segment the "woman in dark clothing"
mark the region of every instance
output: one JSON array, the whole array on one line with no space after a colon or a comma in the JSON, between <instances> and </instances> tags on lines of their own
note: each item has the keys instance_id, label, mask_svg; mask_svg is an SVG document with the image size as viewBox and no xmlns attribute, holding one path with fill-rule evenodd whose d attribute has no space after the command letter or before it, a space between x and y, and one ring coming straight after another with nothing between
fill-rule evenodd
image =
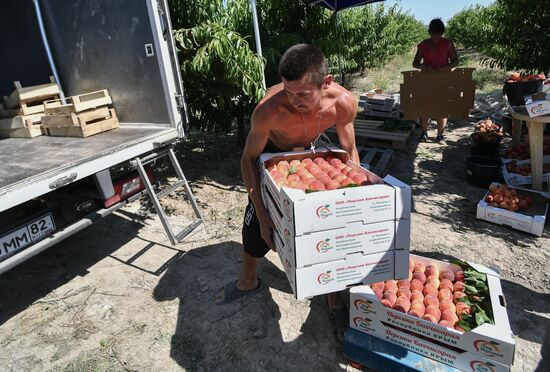
<instances>
[{"instance_id":1,"label":"woman in dark clothing","mask_svg":"<svg viewBox=\"0 0 550 372\"><path fill-rule=\"evenodd\" d=\"M428 30L431 38L423 40L418 46L416 54L413 63L413 67L426 71L439 71L450 70L458 65L458 57L454 45L452 41L442 36L445 31L445 27L441 19L435 19L430 22ZM443 132L447 123L447 118L435 118L437 121L437 134L436 141L443 144L445 143ZM429 119L428 117L421 117L422 134L419 141L427 142L428 138L427 134Z\"/></svg>"}]
</instances>

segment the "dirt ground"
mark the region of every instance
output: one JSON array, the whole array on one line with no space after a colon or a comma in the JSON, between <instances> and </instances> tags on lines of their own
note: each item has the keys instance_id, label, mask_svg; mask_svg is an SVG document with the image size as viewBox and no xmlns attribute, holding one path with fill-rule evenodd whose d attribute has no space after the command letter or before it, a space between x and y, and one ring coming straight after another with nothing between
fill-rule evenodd
<instances>
[{"instance_id":1,"label":"dirt ground","mask_svg":"<svg viewBox=\"0 0 550 372\"><path fill-rule=\"evenodd\" d=\"M277 255L272 252L259 262L258 273L268 287L261 293L218 307L212 301L218 289L235 278L239 273L241 242L240 230L246 198L239 171L239 151L234 136L193 138L179 146L178 155L205 217L206 223L175 248L170 245L158 219L148 208L136 203L99 222L8 272L0 277L0 369L4 371L197 371L224 370L278 371L282 370L353 371L332 334L323 296L307 301L295 301ZM452 122L447 133L447 147L433 143L414 144L409 152L397 152L390 174L412 185L414 201L412 219L412 248L415 253L436 257L455 257L500 269L512 329L517 343L513 371L533 371L540 358L540 346L545 329L550 326L550 228L540 238L475 219L476 205L485 190L468 185L465 174L465 159L469 152L468 138L473 126L467 122ZM166 202L173 221L183 227L192 212L181 191Z\"/></svg>"}]
</instances>

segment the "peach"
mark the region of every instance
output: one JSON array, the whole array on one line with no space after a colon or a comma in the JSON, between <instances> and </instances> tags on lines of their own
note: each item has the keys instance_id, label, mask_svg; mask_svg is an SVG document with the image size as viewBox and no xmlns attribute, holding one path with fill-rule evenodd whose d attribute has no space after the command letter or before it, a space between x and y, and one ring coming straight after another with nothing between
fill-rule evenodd
<instances>
[{"instance_id":1,"label":"peach","mask_svg":"<svg viewBox=\"0 0 550 372\"><path fill-rule=\"evenodd\" d=\"M312 175L316 176L320 174L322 172L321 169L314 165L313 165L308 168L306 168Z\"/></svg>"},{"instance_id":2,"label":"peach","mask_svg":"<svg viewBox=\"0 0 550 372\"><path fill-rule=\"evenodd\" d=\"M347 185L353 184L353 181L352 180L348 178L344 178L340 183L342 187L349 186Z\"/></svg>"},{"instance_id":3,"label":"peach","mask_svg":"<svg viewBox=\"0 0 550 372\"><path fill-rule=\"evenodd\" d=\"M430 294L437 296L438 294L438 289L432 284L428 284L424 286L423 291L424 296L426 296Z\"/></svg>"},{"instance_id":4,"label":"peach","mask_svg":"<svg viewBox=\"0 0 550 372\"><path fill-rule=\"evenodd\" d=\"M438 298L440 302L445 300L449 300L452 301L453 299L453 295L451 291L446 288L442 288L444 289L440 289L438 293Z\"/></svg>"},{"instance_id":5,"label":"peach","mask_svg":"<svg viewBox=\"0 0 550 372\"><path fill-rule=\"evenodd\" d=\"M421 318L425 313L425 305L419 302L413 302L415 303L411 303L409 312L407 312L411 315Z\"/></svg>"},{"instance_id":6,"label":"peach","mask_svg":"<svg viewBox=\"0 0 550 372\"><path fill-rule=\"evenodd\" d=\"M406 279L401 279L400 281L399 279L397 283L398 287L398 288L405 287L410 289L410 281Z\"/></svg>"},{"instance_id":7,"label":"peach","mask_svg":"<svg viewBox=\"0 0 550 372\"><path fill-rule=\"evenodd\" d=\"M330 164L335 167L337 167L343 164L341 160L337 158L335 158L330 160Z\"/></svg>"},{"instance_id":8,"label":"peach","mask_svg":"<svg viewBox=\"0 0 550 372\"><path fill-rule=\"evenodd\" d=\"M340 186L339 182L334 181L336 180L332 180L328 182L325 185L326 190L335 190Z\"/></svg>"},{"instance_id":9,"label":"peach","mask_svg":"<svg viewBox=\"0 0 550 372\"><path fill-rule=\"evenodd\" d=\"M412 281L413 277L413 272L411 271L409 271L408 278L406 278L410 281L408 282Z\"/></svg>"},{"instance_id":10,"label":"peach","mask_svg":"<svg viewBox=\"0 0 550 372\"><path fill-rule=\"evenodd\" d=\"M437 288L439 288L440 284L440 280L434 275L431 275L426 278L426 283L424 284L432 284Z\"/></svg>"},{"instance_id":11,"label":"peach","mask_svg":"<svg viewBox=\"0 0 550 372\"><path fill-rule=\"evenodd\" d=\"M422 319L432 322L437 324L438 323L437 318L430 314L424 314L422 317Z\"/></svg>"},{"instance_id":12,"label":"peach","mask_svg":"<svg viewBox=\"0 0 550 372\"><path fill-rule=\"evenodd\" d=\"M455 277L455 281L458 281L463 282L464 280L464 272L462 271L458 271L454 273Z\"/></svg>"},{"instance_id":13,"label":"peach","mask_svg":"<svg viewBox=\"0 0 550 372\"><path fill-rule=\"evenodd\" d=\"M327 176L317 177L317 179L325 185L325 189L327 185L330 182L332 182L332 180L327 174Z\"/></svg>"},{"instance_id":14,"label":"peach","mask_svg":"<svg viewBox=\"0 0 550 372\"><path fill-rule=\"evenodd\" d=\"M445 270L440 273L440 280L445 279L447 279L451 281L452 283L455 279L455 276L452 270Z\"/></svg>"},{"instance_id":15,"label":"peach","mask_svg":"<svg viewBox=\"0 0 550 372\"><path fill-rule=\"evenodd\" d=\"M427 265L425 271L426 276L428 276L435 275L437 278L439 275L439 270L437 266L433 265Z\"/></svg>"},{"instance_id":16,"label":"peach","mask_svg":"<svg viewBox=\"0 0 550 372\"><path fill-rule=\"evenodd\" d=\"M392 306L391 302L387 299L383 298L381 301L381 302L385 307L392 308Z\"/></svg>"},{"instance_id":17,"label":"peach","mask_svg":"<svg viewBox=\"0 0 550 372\"><path fill-rule=\"evenodd\" d=\"M304 165L311 164L313 164L313 162L311 158L307 158L303 159L301 163Z\"/></svg>"},{"instance_id":18,"label":"peach","mask_svg":"<svg viewBox=\"0 0 550 372\"><path fill-rule=\"evenodd\" d=\"M341 169L341 172L346 175L353 170L352 169L352 168L348 166L344 167L346 168ZM351 179L349 176L347 177Z\"/></svg>"},{"instance_id":19,"label":"peach","mask_svg":"<svg viewBox=\"0 0 550 372\"><path fill-rule=\"evenodd\" d=\"M336 169L340 170L342 172L343 169L347 167L347 165L343 163L341 164L337 166L336 165Z\"/></svg>"},{"instance_id":20,"label":"peach","mask_svg":"<svg viewBox=\"0 0 550 372\"><path fill-rule=\"evenodd\" d=\"M426 281L426 276L423 272L417 271L413 273L413 279L416 279L419 280L423 285Z\"/></svg>"},{"instance_id":21,"label":"peach","mask_svg":"<svg viewBox=\"0 0 550 372\"><path fill-rule=\"evenodd\" d=\"M337 174L337 175L333 177L333 180L339 183L339 184L346 179L346 176L340 173Z\"/></svg>"},{"instance_id":22,"label":"peach","mask_svg":"<svg viewBox=\"0 0 550 372\"><path fill-rule=\"evenodd\" d=\"M409 271L413 272L412 271L414 270L415 262L411 259L409 259Z\"/></svg>"},{"instance_id":23,"label":"peach","mask_svg":"<svg viewBox=\"0 0 550 372\"><path fill-rule=\"evenodd\" d=\"M454 322L447 320L442 320L437 323L441 326L450 328L454 328Z\"/></svg>"},{"instance_id":24,"label":"peach","mask_svg":"<svg viewBox=\"0 0 550 372\"><path fill-rule=\"evenodd\" d=\"M405 287L399 287L397 292L397 296L399 297L404 296L408 299L410 299L412 295L412 294L409 288Z\"/></svg>"},{"instance_id":25,"label":"peach","mask_svg":"<svg viewBox=\"0 0 550 372\"><path fill-rule=\"evenodd\" d=\"M448 289L451 291L453 291L454 287L453 282L447 279L441 279L439 289L447 288Z\"/></svg>"},{"instance_id":26,"label":"peach","mask_svg":"<svg viewBox=\"0 0 550 372\"><path fill-rule=\"evenodd\" d=\"M402 296L397 299L395 305L393 306L393 310L394 309L401 312L407 313L410 309L411 304L408 298L404 296Z\"/></svg>"},{"instance_id":27,"label":"peach","mask_svg":"<svg viewBox=\"0 0 550 372\"><path fill-rule=\"evenodd\" d=\"M316 182L315 178L312 176L310 177L306 177L302 178L302 182L309 188L312 183Z\"/></svg>"},{"instance_id":28,"label":"peach","mask_svg":"<svg viewBox=\"0 0 550 372\"><path fill-rule=\"evenodd\" d=\"M362 184L366 181L367 181L367 177L363 174L359 174L355 176L351 179L353 180L355 184L361 185Z\"/></svg>"},{"instance_id":29,"label":"peach","mask_svg":"<svg viewBox=\"0 0 550 372\"><path fill-rule=\"evenodd\" d=\"M453 293L453 300L455 304L459 302L461 302L460 299L468 296L465 293L456 291L458 292L456 292Z\"/></svg>"},{"instance_id":30,"label":"peach","mask_svg":"<svg viewBox=\"0 0 550 372\"><path fill-rule=\"evenodd\" d=\"M301 181L301 180L299 176L295 174L291 174L287 177L287 181L290 183L293 182Z\"/></svg>"},{"instance_id":31,"label":"peach","mask_svg":"<svg viewBox=\"0 0 550 372\"><path fill-rule=\"evenodd\" d=\"M436 295L428 295L424 297L424 302L423 302L425 305L426 306L434 305L439 307L439 301Z\"/></svg>"},{"instance_id":32,"label":"peach","mask_svg":"<svg viewBox=\"0 0 550 372\"><path fill-rule=\"evenodd\" d=\"M289 165L292 167L292 166L296 166L301 164L300 160L292 160Z\"/></svg>"},{"instance_id":33,"label":"peach","mask_svg":"<svg viewBox=\"0 0 550 372\"><path fill-rule=\"evenodd\" d=\"M332 178L332 179L337 175L341 174L341 172L335 169L333 169L328 172L328 176Z\"/></svg>"},{"instance_id":34,"label":"peach","mask_svg":"<svg viewBox=\"0 0 550 372\"><path fill-rule=\"evenodd\" d=\"M441 316L441 312L439 308L435 305L430 305L425 308L425 315L427 314L432 316L437 320L434 322L438 322L439 321Z\"/></svg>"},{"instance_id":35,"label":"peach","mask_svg":"<svg viewBox=\"0 0 550 372\"><path fill-rule=\"evenodd\" d=\"M456 312L458 315L467 314L471 314L472 311L471 310L470 306L465 303L461 302L457 302L459 303L456 303Z\"/></svg>"},{"instance_id":36,"label":"peach","mask_svg":"<svg viewBox=\"0 0 550 372\"><path fill-rule=\"evenodd\" d=\"M310 190L319 191L325 190L325 186L322 182L318 181L313 181L309 186Z\"/></svg>"},{"instance_id":37,"label":"peach","mask_svg":"<svg viewBox=\"0 0 550 372\"><path fill-rule=\"evenodd\" d=\"M465 283L461 281L456 281L453 286L454 292L464 292L465 287Z\"/></svg>"},{"instance_id":38,"label":"peach","mask_svg":"<svg viewBox=\"0 0 550 372\"><path fill-rule=\"evenodd\" d=\"M445 310L441 311L441 320L453 321L455 318L456 314L455 314L449 310Z\"/></svg>"},{"instance_id":39,"label":"peach","mask_svg":"<svg viewBox=\"0 0 550 372\"><path fill-rule=\"evenodd\" d=\"M397 298L396 294L393 292L389 292L387 291L383 293L383 299L390 301L391 305L392 308L394 304L395 305Z\"/></svg>"},{"instance_id":40,"label":"peach","mask_svg":"<svg viewBox=\"0 0 550 372\"><path fill-rule=\"evenodd\" d=\"M424 273L425 271L426 265L424 263L420 262L416 262L414 268L413 272L420 272Z\"/></svg>"},{"instance_id":41,"label":"peach","mask_svg":"<svg viewBox=\"0 0 550 372\"><path fill-rule=\"evenodd\" d=\"M381 289L379 288L372 288L373 292L378 299L381 300L383 298L383 294Z\"/></svg>"},{"instance_id":42,"label":"peach","mask_svg":"<svg viewBox=\"0 0 550 372\"><path fill-rule=\"evenodd\" d=\"M456 328L454 329L460 332L464 333L465 331L464 329L456 325L455 326L454 328Z\"/></svg>"},{"instance_id":43,"label":"peach","mask_svg":"<svg viewBox=\"0 0 550 372\"><path fill-rule=\"evenodd\" d=\"M388 280L387 282L386 280L384 287L385 291L389 291L391 289L392 292L396 293L398 288L397 285L397 281L395 280Z\"/></svg>"},{"instance_id":44,"label":"peach","mask_svg":"<svg viewBox=\"0 0 550 372\"><path fill-rule=\"evenodd\" d=\"M313 162L318 165L322 164L326 162L323 157L318 157L314 159Z\"/></svg>"},{"instance_id":45,"label":"peach","mask_svg":"<svg viewBox=\"0 0 550 372\"><path fill-rule=\"evenodd\" d=\"M456 308L453 302L449 300L443 300L445 301L440 301L439 305L440 311L449 310L454 313L456 312Z\"/></svg>"},{"instance_id":46,"label":"peach","mask_svg":"<svg viewBox=\"0 0 550 372\"><path fill-rule=\"evenodd\" d=\"M424 300L424 296L421 291L417 290L415 290L411 292L411 301L412 303L418 301L423 302Z\"/></svg>"},{"instance_id":47,"label":"peach","mask_svg":"<svg viewBox=\"0 0 550 372\"><path fill-rule=\"evenodd\" d=\"M353 180L353 178L359 174L359 173L353 170L350 170L350 171L346 173L346 176L351 179Z\"/></svg>"},{"instance_id":48,"label":"peach","mask_svg":"<svg viewBox=\"0 0 550 372\"><path fill-rule=\"evenodd\" d=\"M282 169L284 170L288 170L290 168L290 164L286 161L280 161L277 165L277 166L280 170Z\"/></svg>"},{"instance_id":49,"label":"peach","mask_svg":"<svg viewBox=\"0 0 550 372\"><path fill-rule=\"evenodd\" d=\"M420 290L421 292L424 288L424 286L422 282L416 279L412 279L410 283L410 289L411 291L416 290Z\"/></svg>"},{"instance_id":50,"label":"peach","mask_svg":"<svg viewBox=\"0 0 550 372\"><path fill-rule=\"evenodd\" d=\"M378 282L370 284L370 287L374 290L376 288L380 289L382 291L384 290L385 284L384 282Z\"/></svg>"}]
</instances>

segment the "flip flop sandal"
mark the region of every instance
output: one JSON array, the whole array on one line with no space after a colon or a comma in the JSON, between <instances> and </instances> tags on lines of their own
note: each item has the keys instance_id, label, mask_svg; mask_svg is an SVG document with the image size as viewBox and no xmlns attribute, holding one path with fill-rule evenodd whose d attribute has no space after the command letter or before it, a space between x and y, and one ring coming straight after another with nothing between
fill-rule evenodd
<instances>
[{"instance_id":1,"label":"flip flop sandal","mask_svg":"<svg viewBox=\"0 0 550 372\"><path fill-rule=\"evenodd\" d=\"M331 309L328 305L328 299L327 301L327 305L329 313L329 317L332 329L333 329L334 335L336 339L339 343L343 343L344 339L344 334L346 330L349 325L349 312L346 308L338 309Z\"/></svg>"},{"instance_id":2,"label":"flip flop sandal","mask_svg":"<svg viewBox=\"0 0 550 372\"><path fill-rule=\"evenodd\" d=\"M263 288L261 279L257 278L258 283L256 289L246 290L242 290L238 289L236 285L236 281L229 283L221 289L224 295L220 301L216 301L216 305L226 304L232 302L237 299L248 295L260 292Z\"/></svg>"}]
</instances>

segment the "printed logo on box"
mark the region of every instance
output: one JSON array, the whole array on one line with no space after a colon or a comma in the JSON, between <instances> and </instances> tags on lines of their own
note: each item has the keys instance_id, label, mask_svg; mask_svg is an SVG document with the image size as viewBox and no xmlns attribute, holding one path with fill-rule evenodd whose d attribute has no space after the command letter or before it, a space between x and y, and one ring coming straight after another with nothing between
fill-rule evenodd
<instances>
[{"instance_id":1,"label":"printed logo on box","mask_svg":"<svg viewBox=\"0 0 550 372\"><path fill-rule=\"evenodd\" d=\"M332 213L330 209L330 205L325 205L317 208L316 213L317 217L323 219L324 219L332 215Z\"/></svg>"},{"instance_id":2,"label":"printed logo on box","mask_svg":"<svg viewBox=\"0 0 550 372\"><path fill-rule=\"evenodd\" d=\"M324 285L328 284L334 280L334 279L331 274L331 272L332 271L328 270L327 271L321 274L317 277L317 280L319 284Z\"/></svg>"},{"instance_id":3,"label":"printed logo on box","mask_svg":"<svg viewBox=\"0 0 550 372\"><path fill-rule=\"evenodd\" d=\"M320 253L325 253L331 250L333 247L330 243L330 239L328 238L326 239L321 241L317 243L316 248L316 250Z\"/></svg>"},{"instance_id":4,"label":"printed logo on box","mask_svg":"<svg viewBox=\"0 0 550 372\"><path fill-rule=\"evenodd\" d=\"M359 317L355 317L352 322L356 325L355 326L363 330L368 330L370 325L371 320L366 318Z\"/></svg>"},{"instance_id":5,"label":"printed logo on box","mask_svg":"<svg viewBox=\"0 0 550 372\"><path fill-rule=\"evenodd\" d=\"M354 305L356 309L365 313L370 313L373 305L372 301L360 299L356 299L354 302Z\"/></svg>"},{"instance_id":6,"label":"printed logo on box","mask_svg":"<svg viewBox=\"0 0 550 372\"><path fill-rule=\"evenodd\" d=\"M488 356L492 356L503 357L503 355L500 351L498 342L493 341L481 340L477 340L475 341L474 342L474 346L476 350L477 351Z\"/></svg>"},{"instance_id":7,"label":"printed logo on box","mask_svg":"<svg viewBox=\"0 0 550 372\"><path fill-rule=\"evenodd\" d=\"M486 362L474 360L470 362L470 366L472 370L472 371L479 372L494 372L494 368L493 368L495 365L489 362Z\"/></svg>"},{"instance_id":8,"label":"printed logo on box","mask_svg":"<svg viewBox=\"0 0 550 372\"><path fill-rule=\"evenodd\" d=\"M548 111L546 107L541 103L539 103L529 109L533 115L541 115L547 112Z\"/></svg>"}]
</instances>

